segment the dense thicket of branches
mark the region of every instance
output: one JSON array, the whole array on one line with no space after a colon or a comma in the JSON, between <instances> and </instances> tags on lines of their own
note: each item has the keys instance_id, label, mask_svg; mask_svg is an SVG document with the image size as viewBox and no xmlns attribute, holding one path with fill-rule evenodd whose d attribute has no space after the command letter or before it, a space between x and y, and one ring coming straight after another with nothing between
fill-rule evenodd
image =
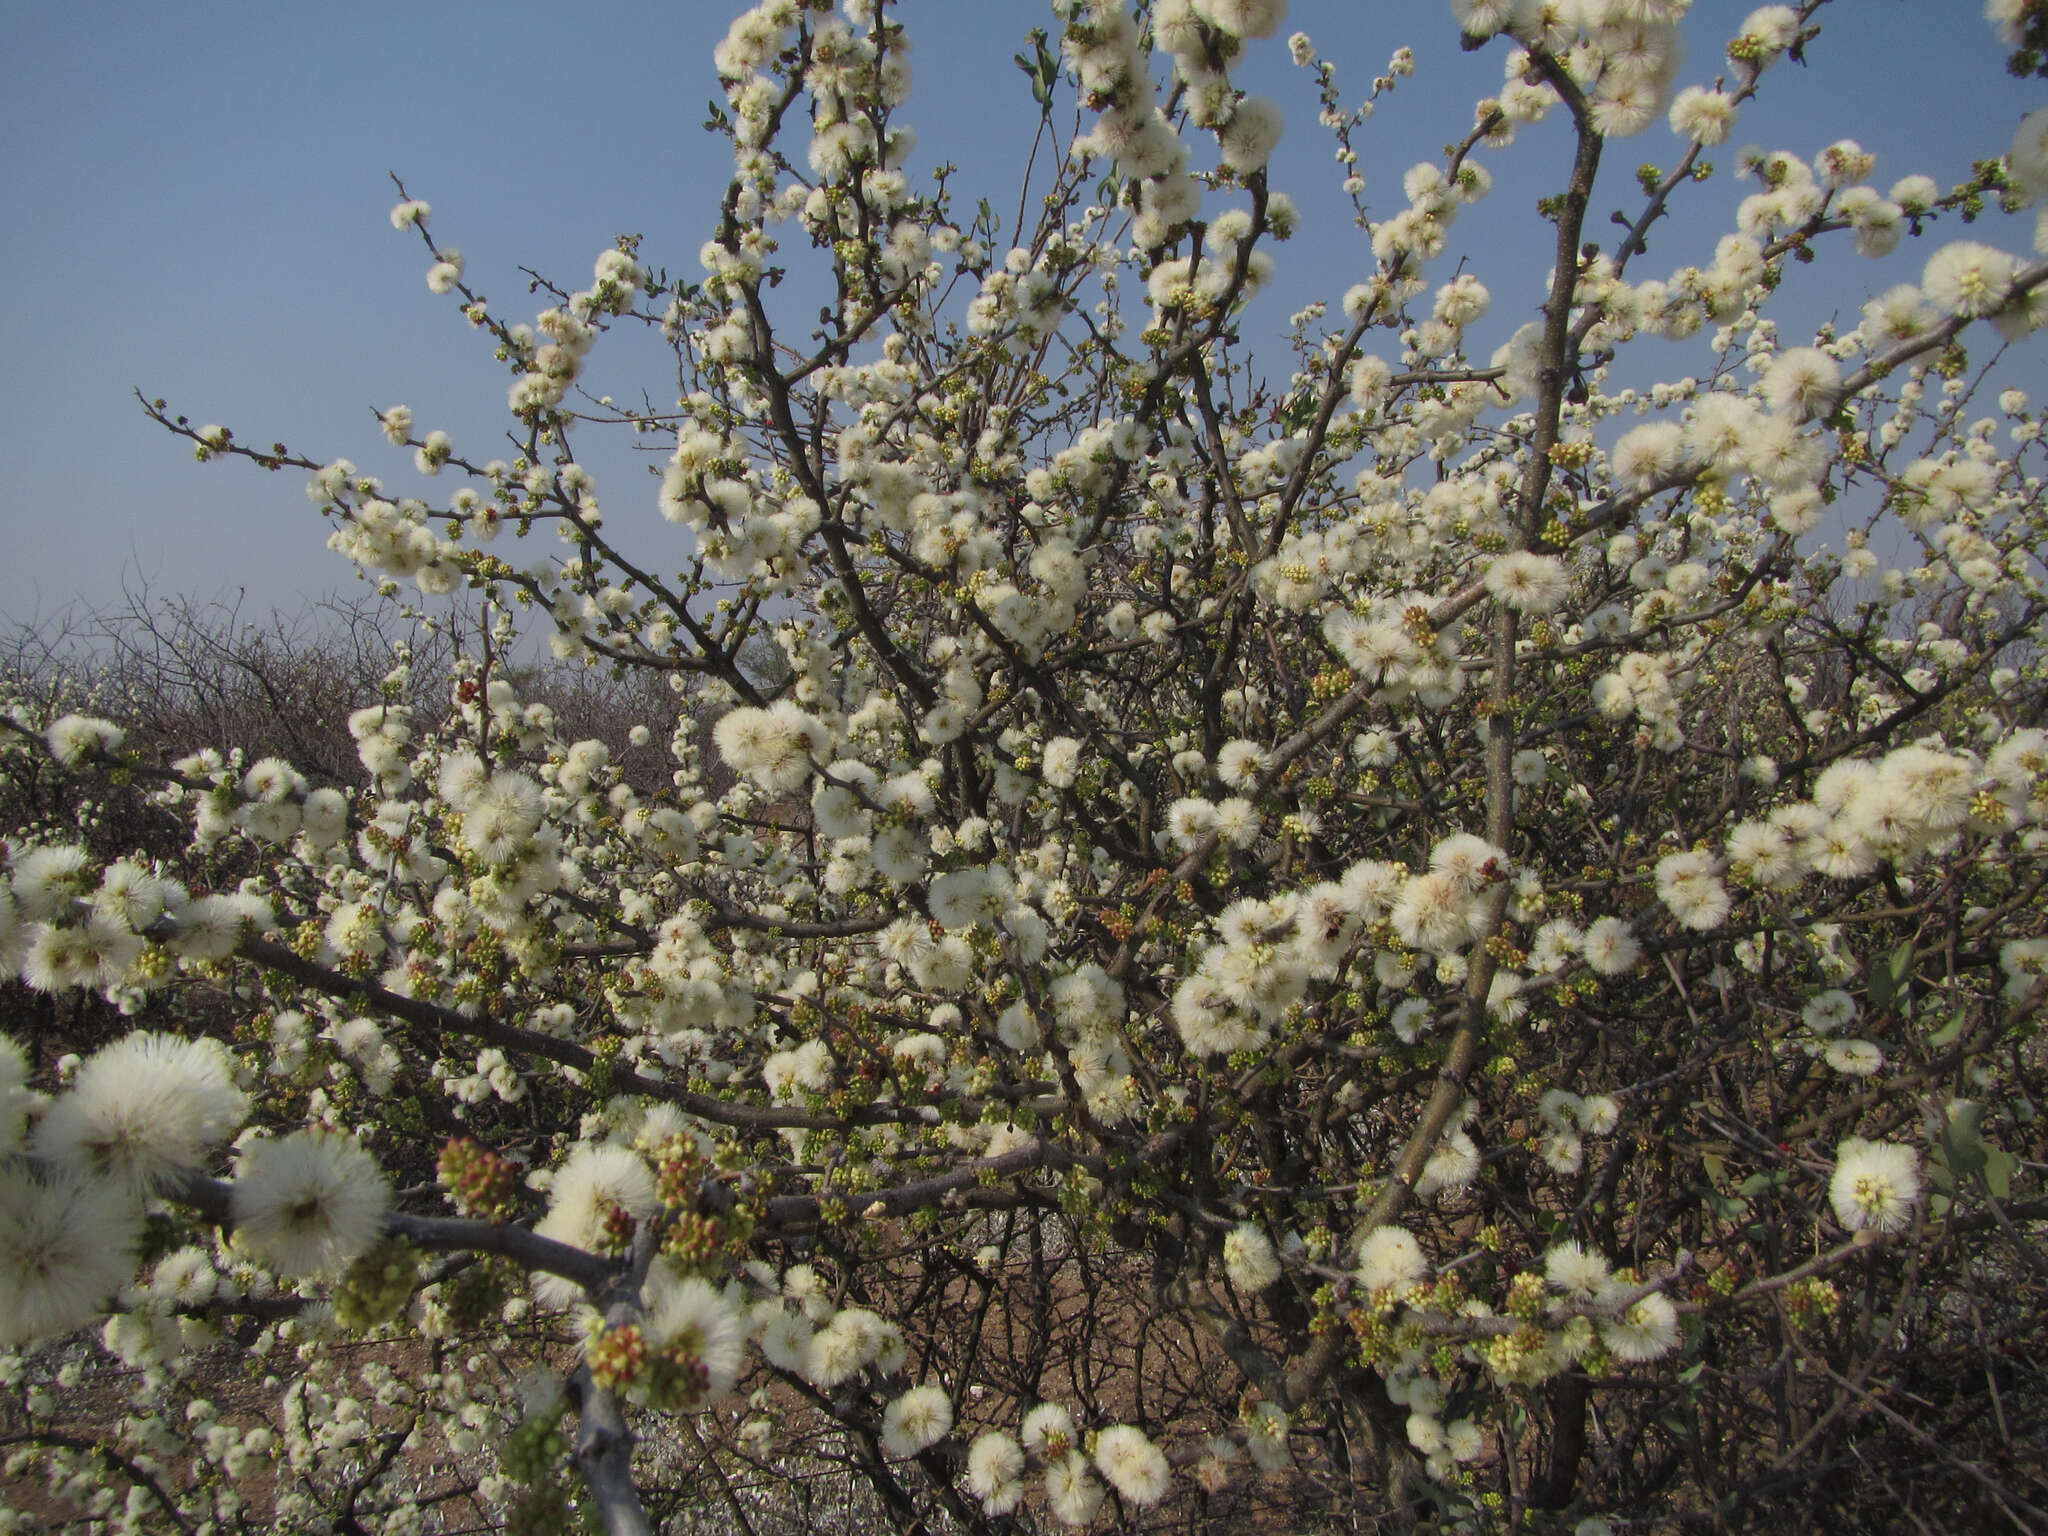
<instances>
[{"instance_id":1,"label":"dense thicket of branches","mask_svg":"<svg viewBox=\"0 0 2048 1536\"><path fill-rule=\"evenodd\" d=\"M1017 229L908 177L908 42L884 0L763 0L718 51L735 172L695 282L667 278L625 240L528 326L488 302L410 198L393 215L509 369L514 456L487 460L387 409L417 485L147 409L206 458L304 470L337 549L414 607L406 641L361 609L318 639L192 609L139 609L69 681L25 639L0 750L12 1054L0 1050L0 1307L9 1501L34 1517L168 1530L962 1529L1707 1530L2048 1526L2043 1380L2048 792L2040 415L2006 375L2048 302L2023 212L2048 186L2048 113L1954 189L1909 175L1880 192L1857 145L1743 157L1757 184L1725 239L1652 271L1645 238L1783 57L1826 66L1824 0L1760 8L1727 44L1720 78L1680 88L1680 0L1456 1L1467 43L1505 56L1505 85L1387 209L1349 182L1366 280L1298 310L1277 368L1245 318L1304 216L1267 175L1281 114L1231 75L1283 23L1283 0L1060 0L1061 46L1019 56L1045 109ZM1542 181L1555 244L1542 307L1482 358L1488 289L1453 261L1456 213L1492 187L1487 161ZM1787 271L1924 244L1920 275L1796 346L1772 316ZM653 331L674 351L675 406L620 409L593 377L620 329ZM655 516L578 459L607 426L667 452ZM1310 38L1290 40L1347 170L1366 115ZM1616 383L1641 337L1684 342L1691 375L1649 388ZM1616 175L1610 142L1670 124L1677 163ZM1530 164L1515 131L1550 113L1571 123L1569 164ZM2025 8L1990 7L2017 49Z\"/></svg>"}]
</instances>

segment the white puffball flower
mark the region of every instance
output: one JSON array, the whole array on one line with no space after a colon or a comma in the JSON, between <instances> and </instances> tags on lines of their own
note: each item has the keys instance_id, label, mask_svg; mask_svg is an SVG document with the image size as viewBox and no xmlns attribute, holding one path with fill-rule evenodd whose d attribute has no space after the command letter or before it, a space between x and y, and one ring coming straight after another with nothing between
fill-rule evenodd
<instances>
[{"instance_id":1,"label":"white puffball flower","mask_svg":"<svg viewBox=\"0 0 2048 1536\"><path fill-rule=\"evenodd\" d=\"M1735 41L1743 44L1759 68L1765 67L1791 46L1798 36L1799 18L1790 5L1771 4L1756 8L1738 27ZM1735 42L1730 42L1731 57L1735 57Z\"/></svg>"},{"instance_id":2,"label":"white puffball flower","mask_svg":"<svg viewBox=\"0 0 2048 1536\"><path fill-rule=\"evenodd\" d=\"M501 769L470 794L462 809L462 838L465 845L487 864L501 864L515 859L538 830L546 810L541 787L523 773Z\"/></svg>"},{"instance_id":3,"label":"white puffball flower","mask_svg":"<svg viewBox=\"0 0 2048 1536\"><path fill-rule=\"evenodd\" d=\"M1076 1439L1075 1426L1070 1413L1062 1404L1046 1402L1036 1405L1025 1414L1019 1431L1023 1446L1050 1462L1066 1455L1072 1448Z\"/></svg>"},{"instance_id":4,"label":"white puffball flower","mask_svg":"<svg viewBox=\"0 0 2048 1536\"><path fill-rule=\"evenodd\" d=\"M1045 1477L1048 1509L1064 1524L1075 1527L1085 1526L1093 1520L1105 1499L1105 1491L1090 1473L1088 1458L1076 1449L1068 1453L1048 1468Z\"/></svg>"},{"instance_id":5,"label":"white puffball flower","mask_svg":"<svg viewBox=\"0 0 2048 1536\"><path fill-rule=\"evenodd\" d=\"M1594 1296L1610 1278L1611 1268L1604 1256L1586 1249L1577 1240L1566 1240L1553 1246L1545 1254L1545 1275L1549 1283L1561 1291L1583 1299Z\"/></svg>"},{"instance_id":6,"label":"white puffball flower","mask_svg":"<svg viewBox=\"0 0 2048 1536\"><path fill-rule=\"evenodd\" d=\"M1851 995L1839 989L1830 989L1816 994L1802 1008L1802 1022L1816 1034L1829 1034L1854 1021L1858 1014L1857 1004Z\"/></svg>"},{"instance_id":7,"label":"white puffball flower","mask_svg":"<svg viewBox=\"0 0 2048 1536\"><path fill-rule=\"evenodd\" d=\"M332 1278L377 1241L390 1199L389 1185L374 1159L352 1138L313 1127L279 1138L260 1138L245 1145L238 1157L230 1204L237 1237L258 1259L286 1278Z\"/></svg>"},{"instance_id":8,"label":"white puffball flower","mask_svg":"<svg viewBox=\"0 0 2048 1536\"><path fill-rule=\"evenodd\" d=\"M719 720L713 731L715 745L728 764L772 793L785 793L801 786L811 774L814 758L828 747L829 735L821 721L803 712L794 702L784 699L766 709L744 707L732 710Z\"/></svg>"},{"instance_id":9,"label":"white puffball flower","mask_svg":"<svg viewBox=\"0 0 2048 1536\"><path fill-rule=\"evenodd\" d=\"M1263 97L1248 97L1239 102L1231 117L1218 134L1219 147L1224 166L1241 176L1247 176L1265 167L1280 140L1284 129L1284 118L1278 106Z\"/></svg>"},{"instance_id":10,"label":"white puffball flower","mask_svg":"<svg viewBox=\"0 0 2048 1536\"><path fill-rule=\"evenodd\" d=\"M27 850L15 857L11 891L22 915L32 920L55 921L68 916L73 902L85 895L90 875L89 862L84 849L73 845L45 845Z\"/></svg>"},{"instance_id":11,"label":"white puffball flower","mask_svg":"<svg viewBox=\"0 0 2048 1536\"><path fill-rule=\"evenodd\" d=\"M1522 612L1546 614L1561 605L1569 591L1569 579L1563 563L1558 558L1524 550L1510 552L1495 559L1487 569L1484 579L1486 591L1506 606Z\"/></svg>"},{"instance_id":12,"label":"white puffball flower","mask_svg":"<svg viewBox=\"0 0 2048 1536\"><path fill-rule=\"evenodd\" d=\"M1727 917L1732 903L1720 879L1712 855L1696 850L1665 856L1656 866L1655 877L1659 897L1679 923L1690 929L1705 931L1719 926Z\"/></svg>"},{"instance_id":13,"label":"white puffball flower","mask_svg":"<svg viewBox=\"0 0 2048 1536\"><path fill-rule=\"evenodd\" d=\"M1678 422L1656 421L1636 427L1618 439L1610 457L1610 464L1615 480L1627 489L1648 492L1685 469L1688 461L1683 428Z\"/></svg>"},{"instance_id":14,"label":"white puffball flower","mask_svg":"<svg viewBox=\"0 0 2048 1536\"><path fill-rule=\"evenodd\" d=\"M809 1362L813 1331L809 1322L799 1315L779 1307L761 1331L760 1344L764 1358L779 1370L800 1374Z\"/></svg>"},{"instance_id":15,"label":"white puffball flower","mask_svg":"<svg viewBox=\"0 0 2048 1536\"><path fill-rule=\"evenodd\" d=\"M1233 740L1224 745L1217 755L1216 772L1223 782L1234 788L1247 789L1254 784L1265 765L1265 752L1255 743L1244 740Z\"/></svg>"},{"instance_id":16,"label":"white puffball flower","mask_svg":"<svg viewBox=\"0 0 2048 1536\"><path fill-rule=\"evenodd\" d=\"M1617 1359L1630 1362L1640 1362L1656 1359L1676 1348L1682 1335L1675 1305L1662 1293L1652 1293L1637 1300L1617 1319L1602 1321L1599 1325L1602 1340Z\"/></svg>"},{"instance_id":17,"label":"white puffball flower","mask_svg":"<svg viewBox=\"0 0 2048 1536\"><path fill-rule=\"evenodd\" d=\"M676 1280L666 1264L657 1264L649 1279L646 1331L650 1343L657 1349L683 1354L698 1362L704 1370L703 1390L694 1407L715 1400L731 1390L743 1362L745 1335L740 1315L720 1288L701 1278Z\"/></svg>"},{"instance_id":18,"label":"white puffball flower","mask_svg":"<svg viewBox=\"0 0 2048 1536\"><path fill-rule=\"evenodd\" d=\"M2048 108L2042 108L2028 114L2017 129L2006 157L2007 170L2011 181L2028 199L2037 199L2048 193Z\"/></svg>"},{"instance_id":19,"label":"white puffball flower","mask_svg":"<svg viewBox=\"0 0 2048 1536\"><path fill-rule=\"evenodd\" d=\"M1257 1225L1246 1222L1234 1227L1223 1239L1222 1252L1226 1273L1232 1286L1248 1295L1262 1291L1279 1280L1281 1269L1272 1242Z\"/></svg>"},{"instance_id":20,"label":"white puffball flower","mask_svg":"<svg viewBox=\"0 0 2048 1536\"><path fill-rule=\"evenodd\" d=\"M1661 99L1659 83L1652 77L1610 71L1603 75L1597 88L1588 98L1588 117L1593 128L1605 137L1615 138L1632 136L1643 131L1655 120Z\"/></svg>"},{"instance_id":21,"label":"white puffball flower","mask_svg":"<svg viewBox=\"0 0 2048 1536\"><path fill-rule=\"evenodd\" d=\"M425 281L430 291L438 295L444 295L452 291L461 281L464 270L464 263L460 252L451 248L443 251L443 259L430 266Z\"/></svg>"},{"instance_id":22,"label":"white puffball flower","mask_svg":"<svg viewBox=\"0 0 2048 1536\"><path fill-rule=\"evenodd\" d=\"M1512 0L1451 0L1452 18L1466 37L1481 40L1489 39L1511 23L1516 7Z\"/></svg>"},{"instance_id":23,"label":"white puffball flower","mask_svg":"<svg viewBox=\"0 0 2048 1536\"><path fill-rule=\"evenodd\" d=\"M1460 1418L1446 1425L1444 1432L1446 1447L1453 1460L1462 1463L1477 1459L1484 1451L1486 1443L1484 1432L1472 1420Z\"/></svg>"},{"instance_id":24,"label":"white puffball flower","mask_svg":"<svg viewBox=\"0 0 2048 1536\"><path fill-rule=\"evenodd\" d=\"M1822 1055L1830 1068L1844 1076L1861 1078L1873 1076L1882 1070L1885 1062L1882 1050L1872 1042L1860 1038L1830 1041Z\"/></svg>"},{"instance_id":25,"label":"white puffball flower","mask_svg":"<svg viewBox=\"0 0 2048 1536\"><path fill-rule=\"evenodd\" d=\"M347 832L348 803L345 794L337 788L324 787L310 791L301 807L300 830L309 843L317 848L328 847L339 841Z\"/></svg>"},{"instance_id":26,"label":"white puffball flower","mask_svg":"<svg viewBox=\"0 0 2048 1536\"><path fill-rule=\"evenodd\" d=\"M1699 85L1682 89L1673 100L1667 118L1673 133L1705 147L1718 146L1726 141L1735 122L1736 108L1731 98L1717 90Z\"/></svg>"},{"instance_id":27,"label":"white puffball flower","mask_svg":"<svg viewBox=\"0 0 2048 1536\"><path fill-rule=\"evenodd\" d=\"M1046 743L1041 762L1042 774L1048 784L1056 788L1071 788L1078 775L1081 747L1079 741L1070 737L1056 737Z\"/></svg>"},{"instance_id":28,"label":"white puffball flower","mask_svg":"<svg viewBox=\"0 0 2048 1536\"><path fill-rule=\"evenodd\" d=\"M139 1203L118 1187L59 1169L21 1168L0 1179L0 1345L15 1345L70 1331L94 1319L109 1296L133 1277L144 1217Z\"/></svg>"},{"instance_id":29,"label":"white puffball flower","mask_svg":"<svg viewBox=\"0 0 2048 1536\"><path fill-rule=\"evenodd\" d=\"M151 1297L184 1307L197 1307L213 1297L221 1281L207 1250L196 1245L187 1245L164 1257L157 1264L148 1287Z\"/></svg>"},{"instance_id":30,"label":"white puffball flower","mask_svg":"<svg viewBox=\"0 0 2048 1536\"><path fill-rule=\"evenodd\" d=\"M1933 254L1924 267L1921 290L1936 308L1952 316L1975 317L1991 314L2004 307L2010 297L2016 264L2013 257L2003 251L1974 241L1955 241Z\"/></svg>"},{"instance_id":31,"label":"white puffball flower","mask_svg":"<svg viewBox=\"0 0 2048 1536\"><path fill-rule=\"evenodd\" d=\"M1765 399L1774 410L1803 418L1818 415L1840 378L1840 367L1831 355L1816 347L1794 347L1778 353L1764 374L1761 387Z\"/></svg>"},{"instance_id":32,"label":"white puffball flower","mask_svg":"<svg viewBox=\"0 0 2048 1536\"><path fill-rule=\"evenodd\" d=\"M1469 1186L1479 1173L1482 1164L1476 1146L1467 1132L1461 1130L1451 1133L1431 1154L1416 1185L1418 1198L1432 1200L1443 1194L1455 1195ZM1448 985L1455 985L1462 977L1462 970L1454 977L1446 977L1444 964L1439 963L1438 976ZM1463 956L1452 956L1445 959L1456 959L1463 966Z\"/></svg>"},{"instance_id":33,"label":"white puffball flower","mask_svg":"<svg viewBox=\"0 0 2048 1536\"><path fill-rule=\"evenodd\" d=\"M982 1502L985 1511L995 1516L1012 1512L1022 1500L1025 1457L1022 1447L1008 1434L997 1431L983 1434L974 1441L968 1453L965 1480L969 1491Z\"/></svg>"},{"instance_id":34,"label":"white puffball flower","mask_svg":"<svg viewBox=\"0 0 2048 1536\"><path fill-rule=\"evenodd\" d=\"M905 1457L915 1455L940 1441L950 1431L953 1421L952 1405L943 1389L934 1385L923 1385L911 1389L893 1400L884 1412L881 1438L883 1450L892 1457Z\"/></svg>"},{"instance_id":35,"label":"white puffball flower","mask_svg":"<svg viewBox=\"0 0 2048 1536\"><path fill-rule=\"evenodd\" d=\"M1838 1145L1836 1166L1829 1187L1829 1198L1843 1227L1856 1231L1898 1232L1908 1225L1921 1185L1917 1154L1911 1147L1850 1137Z\"/></svg>"},{"instance_id":36,"label":"white puffball flower","mask_svg":"<svg viewBox=\"0 0 2048 1536\"><path fill-rule=\"evenodd\" d=\"M66 767L78 767L98 752L111 752L119 747L125 733L110 721L73 713L64 715L52 723L44 737L53 755Z\"/></svg>"},{"instance_id":37,"label":"white puffball flower","mask_svg":"<svg viewBox=\"0 0 2048 1536\"><path fill-rule=\"evenodd\" d=\"M232 1060L217 1041L138 1031L100 1050L80 1068L69 1091L53 1102L36 1129L33 1146L40 1157L84 1175L110 1180L137 1196L152 1193L180 1171L198 1167L207 1150L238 1130L247 1112L247 1097L234 1085Z\"/></svg>"},{"instance_id":38,"label":"white puffball flower","mask_svg":"<svg viewBox=\"0 0 2048 1536\"><path fill-rule=\"evenodd\" d=\"M1360 1242L1358 1253L1358 1275L1361 1284L1369 1291L1392 1288L1398 1296L1418 1284L1427 1272L1427 1264L1417 1239L1405 1229L1395 1226L1381 1226L1368 1233Z\"/></svg>"},{"instance_id":39,"label":"white puffball flower","mask_svg":"<svg viewBox=\"0 0 2048 1536\"><path fill-rule=\"evenodd\" d=\"M1124 1500L1140 1507L1151 1507L1163 1498L1170 1484L1170 1470L1164 1454L1135 1426L1116 1425L1105 1429L1097 1436L1094 1458L1096 1467Z\"/></svg>"},{"instance_id":40,"label":"white puffball flower","mask_svg":"<svg viewBox=\"0 0 2048 1536\"><path fill-rule=\"evenodd\" d=\"M1259 39L1272 37L1284 22L1288 11L1288 0L1193 0L1196 13L1216 28L1238 38Z\"/></svg>"}]
</instances>

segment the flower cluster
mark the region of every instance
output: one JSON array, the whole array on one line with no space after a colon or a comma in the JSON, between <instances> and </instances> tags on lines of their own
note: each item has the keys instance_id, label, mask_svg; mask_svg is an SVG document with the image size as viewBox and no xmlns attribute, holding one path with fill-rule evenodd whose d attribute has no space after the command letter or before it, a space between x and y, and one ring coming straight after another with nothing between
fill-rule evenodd
<instances>
[{"instance_id":1,"label":"flower cluster","mask_svg":"<svg viewBox=\"0 0 2048 1536\"><path fill-rule=\"evenodd\" d=\"M333 751L167 750L106 699L9 699L0 759L77 802L4 829L0 961L80 1037L0 1045L0 1337L23 1344L94 1323L154 1404L227 1316L294 1360L272 1436L138 1412L136 1456L208 1469L158 1483L196 1530L242 1478L276 1476L275 1519L393 1491L374 1448L434 1442L493 1520L536 1530L570 1520L567 1415L733 1413L748 1456L855 1456L892 1495L950 1477L994 1519L1033 1507L1072 1527L1266 1479L1348 1487L1364 1465L1323 1464L1372 1372L1378 1487L1425 1474L1454 1524L1534 1485L1530 1446L1573 1443L1578 1398L1752 1409L1749 1314L1822 1317L1838 1266L1873 1288L1922 1218L1997 1199L1917 1257L1912 1284L1995 1306L1966 1238L1995 1231L2043 1085L2029 1038L2048 966L2039 892L2048 840L2048 515L2040 414L1996 359L2044 320L2048 116L1950 190L1838 138L1813 155L1745 150L1719 232L1689 249L1667 229L1779 59L1825 52L1819 4L1756 9L1703 82L1685 83L1681 0L1453 0L1451 24L1503 70L1449 146L1368 195L1354 138L1418 63L1403 49L1356 102L1311 39L1296 36L1360 240L1352 283L1295 311L1280 369L1252 357L1285 242L1317 212L1275 186L1284 112L1244 87L1288 18L1284 0L1066 0L1022 66L1041 105L1069 93L1082 127L1031 170L1021 227L916 171L909 34L882 0L760 0L714 52L733 179L688 280L622 241L527 320L495 313L409 197L392 214L509 372L509 456L478 464L400 405L379 412L392 488L346 459L299 460L335 545L448 643L335 706ZM1501 317L1523 276L1453 268L1452 237L1526 124L1564 118L1580 152L1543 207L1564 258L1529 315ZM1185 1408L1127 1376L1126 1301L1192 1352ZM607 420L626 422L656 469L631 516L581 446ZM328 1342L337 1325L432 1340L428 1380L380 1376ZM638 329L671 349L681 383L596 396ZM1663 123L1680 159L1614 186L1598 151ZM1587 1507L1653 1507L1626 1457L1577 1468ZM1815 319L1803 266L1899 252L1882 283L1840 279ZM610 1427L578 1452L596 1502L631 1496ZM1691 374L1624 386L1644 338L1682 347ZM233 432L164 418L214 462L245 454ZM104 806L132 804L178 834L149 848ZM410 1536L440 1517L392 1495L379 1528ZM1731 1363L1671 1382L1703 1336ZM1596 247L1585 219L1619 204L1622 235ZM578 1359L572 1390L517 1366Z\"/></svg>"}]
</instances>

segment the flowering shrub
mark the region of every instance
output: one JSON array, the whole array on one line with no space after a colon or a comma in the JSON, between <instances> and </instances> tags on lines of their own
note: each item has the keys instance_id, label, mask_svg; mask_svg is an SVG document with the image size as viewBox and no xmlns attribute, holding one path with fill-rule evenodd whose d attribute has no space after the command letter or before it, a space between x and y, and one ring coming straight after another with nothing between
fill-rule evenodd
<instances>
[{"instance_id":1,"label":"flowering shrub","mask_svg":"<svg viewBox=\"0 0 2048 1536\"><path fill-rule=\"evenodd\" d=\"M304 469L336 550L426 611L460 593L475 616L434 708L403 667L349 720L353 782L225 741L163 767L128 747L121 722L16 708L7 750L101 796L148 794L190 831L177 858L104 857L49 824L17 830L0 890L0 958L40 995L100 994L139 1028L62 1060L38 1038L0 1045L0 1312L26 1447L62 1499L131 1528L506 1526L644 1531L683 1508L692 1477L850 1467L894 1526L1187 1525L1196 1513L1396 1528L1598 1530L1607 1516L1740 1527L1786 1501L1856 1524L1851 1436L1901 1446L1937 1519L2036 1518L2040 1369L2021 1349L2039 1291L2048 811L2040 417L1998 367L2048 314L2048 114L1953 190L1913 174L1882 189L1856 144L1740 157L1757 186L1715 248L1652 268L1645 238L1787 55L1825 57L1823 0L1757 9L1701 83L1685 82L1679 0L1453 0L1452 23L1506 66L1466 133L1369 213L1336 64L1296 34L1370 245L1363 280L1294 314L1286 375L1263 372L1240 335L1302 214L1267 171L1284 116L1232 73L1285 24L1285 0L1056 0L1061 44L1018 57L1046 109L1071 92L1082 118L1022 229L912 183L908 40L882 0L761 0L717 50L734 174L695 282L666 279L627 240L528 324L491 305L415 199L392 214L506 366L519 455L485 463L399 406L381 416L422 482L408 487L150 409L199 454ZM1556 238L1542 308L1483 358L1467 347L1490 291L1449 259L1452 227L1530 122L1568 119L1573 159L1543 204ZM618 740L574 739L504 662L531 633L565 663L666 676L674 703ZM1883 255L1913 240L1922 273L1796 345L1770 316L1787 264ZM635 410L586 388L615 331L646 327L674 349L681 398ZM117 1428L65 1428L85 1366L52 1340L91 1324L129 1372ZM574 445L612 424L666 455L653 510L595 479ZM226 1408L193 1385L224 1333L269 1364L262 1405ZM1693 340L1694 376L1623 388L1641 339ZM1613 141L1669 128L1677 162L1602 179ZM651 736L668 738L667 784L621 771ZM1595 200L1627 200L1611 250L1587 244ZM199 995L228 1000L227 1039L188 1028Z\"/></svg>"}]
</instances>

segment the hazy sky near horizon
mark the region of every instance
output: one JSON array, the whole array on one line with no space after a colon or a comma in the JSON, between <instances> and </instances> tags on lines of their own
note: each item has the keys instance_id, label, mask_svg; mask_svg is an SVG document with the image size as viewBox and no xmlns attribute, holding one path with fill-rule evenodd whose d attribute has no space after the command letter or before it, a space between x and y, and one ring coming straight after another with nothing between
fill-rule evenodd
<instances>
[{"instance_id":1,"label":"hazy sky near horizon","mask_svg":"<svg viewBox=\"0 0 2048 1536\"><path fill-rule=\"evenodd\" d=\"M433 228L503 315L531 318L522 265L576 287L618 233L643 234L643 259L692 278L729 169L729 149L700 128L716 85L709 54L737 4L619 2L587 16L521 0L486 7L221 3L173 7L112 0L93 5L13 5L0 20L12 77L0 120L10 150L0 174L13 215L0 230L0 267L17 297L0 318L0 433L16 470L0 493L0 619L39 623L140 590L207 598L246 591L251 612L363 588L334 553L296 470L267 475L244 462L204 465L141 414L131 390L167 398L174 411L322 459L346 455L400 494L454 489L413 475L408 456L382 442L372 410L403 401L479 459L502 452L506 374L451 300L427 292L422 246L388 226L392 171L434 206ZM1878 154L1877 187L1917 170L1951 185L1977 156L2002 152L2021 115L2048 100L2044 84L2009 80L1978 0L1834 0L1806 69L1781 63L1717 159L1724 169L1655 234L1642 276L1707 258L1749 184L1728 176L1738 144L1813 152L1843 136ZM958 190L988 195L1008 219L1037 111L1011 56L1050 12L1035 0L903 0L916 51L914 176L950 159ZM1400 172L1464 132L1474 99L1498 87L1505 43L1463 55L1442 0L1295 0L1286 30L1304 29L1338 66L1347 104L1362 98L1396 46L1414 45L1421 66L1356 138L1374 211L1400 207ZM1310 212L1255 323L1276 332L1308 297L1335 299L1363 273L1362 241L1336 203L1337 170L1305 74L1289 66L1284 38L1257 47L1240 80L1289 108L1274 180ZM1501 334L1533 315L1550 255L1533 203L1562 181L1567 136L1555 120L1503 151L1481 151L1497 190L1452 231L1452 246L1490 286ZM1928 252L1961 229L1952 221L1883 264L1842 256L1790 274L1806 312L1851 322L1866 295L1917 276ZM1610 146L1593 221L1634 204L1633 168L1677 159L1679 145L1663 123ZM599 347L588 385L621 398L673 396L656 350ZM1709 82L1748 3L1697 0L1682 83ZM641 465L623 442L598 461L606 514L660 523ZM1972 235L2025 252L2033 221L1991 216Z\"/></svg>"}]
</instances>

